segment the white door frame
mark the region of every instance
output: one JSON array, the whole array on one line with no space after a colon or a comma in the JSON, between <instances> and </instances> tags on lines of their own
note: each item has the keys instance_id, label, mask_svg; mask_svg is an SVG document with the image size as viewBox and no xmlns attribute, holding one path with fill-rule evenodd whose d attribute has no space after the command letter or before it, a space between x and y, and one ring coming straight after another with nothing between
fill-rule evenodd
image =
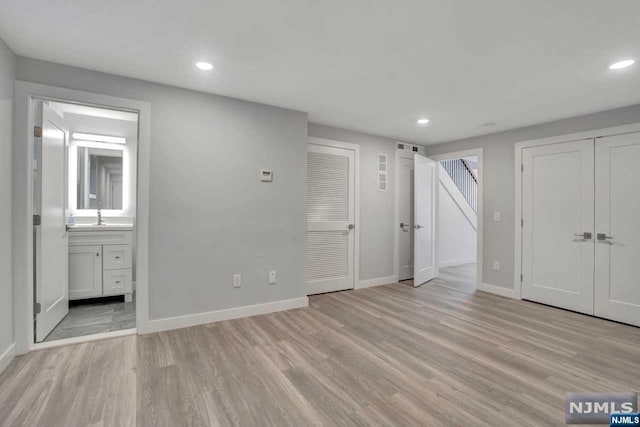
<instances>
[{"instance_id":1,"label":"white door frame","mask_svg":"<svg viewBox=\"0 0 640 427\"><path fill-rule=\"evenodd\" d=\"M522 152L524 148L553 144L584 140L595 139L603 137L629 133L640 132L640 123L599 129L592 130L544 138L522 141L515 143L514 152L515 200L514 231L514 293L516 298L521 299L522 291L521 275L522 273L522 230L521 226L522 216Z\"/></svg>"},{"instance_id":2,"label":"white door frame","mask_svg":"<svg viewBox=\"0 0 640 427\"><path fill-rule=\"evenodd\" d=\"M360 148L358 144L349 143L345 142L315 137L308 137L308 144L331 147L344 149L354 151L355 155L354 164L354 221L355 225L354 234L354 278L353 289L357 289L357 284L359 283L360 245L360 195L360 179L359 175L360 165ZM306 207L305 212L306 215Z\"/></svg>"},{"instance_id":3,"label":"white door frame","mask_svg":"<svg viewBox=\"0 0 640 427\"><path fill-rule=\"evenodd\" d=\"M483 199L484 174L483 157L483 148L472 149L433 155L426 155L430 158L436 161L451 160L471 156L476 156L478 160L478 172L477 177L478 181L477 198L477 247L476 278L476 289L482 289L483 259L483 235L484 221L483 208L484 204ZM439 240L439 230L436 230L436 235ZM438 186L439 184L439 175L438 177Z\"/></svg>"},{"instance_id":4,"label":"white door frame","mask_svg":"<svg viewBox=\"0 0 640 427\"><path fill-rule=\"evenodd\" d=\"M138 333L145 333L149 330L148 299L148 241L149 207L149 177L151 106L146 102L20 81L15 81L15 139L13 157L13 231L14 325L16 348L16 354L24 354L32 350L135 333L135 330L119 331L45 343L34 343L33 306L34 289L33 264L33 247L32 204L33 184L31 162L33 155L32 130L34 125L32 110L34 99L54 100L129 111L138 113L139 140L138 145L137 203L136 224L137 236L136 269L136 321Z\"/></svg>"}]
</instances>

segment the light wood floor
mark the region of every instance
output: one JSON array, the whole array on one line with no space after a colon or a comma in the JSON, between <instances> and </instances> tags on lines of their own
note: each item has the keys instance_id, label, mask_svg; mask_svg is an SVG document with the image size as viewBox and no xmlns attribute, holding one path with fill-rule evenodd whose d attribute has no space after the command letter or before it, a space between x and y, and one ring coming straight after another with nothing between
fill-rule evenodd
<instances>
[{"instance_id":1,"label":"light wood floor","mask_svg":"<svg viewBox=\"0 0 640 427\"><path fill-rule=\"evenodd\" d=\"M34 352L15 360L0 377L0 426L128 426L239 425L243 426L368 425L564 425L564 394L568 391L627 391L640 389L640 329L523 301L515 301L480 292L472 293L462 283L464 274L455 272L419 289L403 284L314 296L308 308L137 337L128 337Z\"/></svg>"}]
</instances>

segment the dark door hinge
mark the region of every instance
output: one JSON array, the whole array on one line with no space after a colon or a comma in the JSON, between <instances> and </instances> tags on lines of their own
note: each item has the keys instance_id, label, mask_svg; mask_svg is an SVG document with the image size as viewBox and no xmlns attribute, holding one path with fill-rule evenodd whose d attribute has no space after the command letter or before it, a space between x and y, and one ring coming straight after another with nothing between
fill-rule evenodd
<instances>
[{"instance_id":1,"label":"dark door hinge","mask_svg":"<svg viewBox=\"0 0 640 427\"><path fill-rule=\"evenodd\" d=\"M33 215L33 224L34 226L38 226L41 225L41 216L39 215Z\"/></svg>"},{"instance_id":2,"label":"dark door hinge","mask_svg":"<svg viewBox=\"0 0 640 427\"><path fill-rule=\"evenodd\" d=\"M521 164L521 172L525 171L524 170L524 164Z\"/></svg>"},{"instance_id":3,"label":"dark door hinge","mask_svg":"<svg viewBox=\"0 0 640 427\"><path fill-rule=\"evenodd\" d=\"M34 314L38 314L41 313L41 304L39 303L34 303Z\"/></svg>"},{"instance_id":4,"label":"dark door hinge","mask_svg":"<svg viewBox=\"0 0 640 427\"><path fill-rule=\"evenodd\" d=\"M42 128L38 126L35 126L34 129L34 137L42 137Z\"/></svg>"},{"instance_id":5,"label":"dark door hinge","mask_svg":"<svg viewBox=\"0 0 640 427\"><path fill-rule=\"evenodd\" d=\"M523 275L521 272L520 279L522 283L523 281Z\"/></svg>"}]
</instances>

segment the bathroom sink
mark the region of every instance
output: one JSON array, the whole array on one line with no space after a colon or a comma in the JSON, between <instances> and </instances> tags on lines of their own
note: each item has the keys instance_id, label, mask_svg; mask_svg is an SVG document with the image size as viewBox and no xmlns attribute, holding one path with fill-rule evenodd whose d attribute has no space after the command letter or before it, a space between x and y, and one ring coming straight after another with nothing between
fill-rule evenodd
<instances>
[{"instance_id":1,"label":"bathroom sink","mask_svg":"<svg viewBox=\"0 0 640 427\"><path fill-rule=\"evenodd\" d=\"M122 231L133 230L133 225L129 224L105 224L101 225L95 224L76 224L74 225L67 225L67 230L82 231Z\"/></svg>"}]
</instances>

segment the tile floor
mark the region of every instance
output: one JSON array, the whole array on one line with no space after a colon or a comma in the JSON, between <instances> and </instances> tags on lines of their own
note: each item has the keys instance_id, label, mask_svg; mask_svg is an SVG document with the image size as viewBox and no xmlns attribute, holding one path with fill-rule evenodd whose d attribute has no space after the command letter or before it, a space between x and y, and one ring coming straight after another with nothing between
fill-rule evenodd
<instances>
[{"instance_id":1,"label":"tile floor","mask_svg":"<svg viewBox=\"0 0 640 427\"><path fill-rule=\"evenodd\" d=\"M132 302L124 302L124 297L112 297L70 302L69 314L63 319L45 339L46 342L62 339L120 330L135 328L135 295Z\"/></svg>"}]
</instances>

